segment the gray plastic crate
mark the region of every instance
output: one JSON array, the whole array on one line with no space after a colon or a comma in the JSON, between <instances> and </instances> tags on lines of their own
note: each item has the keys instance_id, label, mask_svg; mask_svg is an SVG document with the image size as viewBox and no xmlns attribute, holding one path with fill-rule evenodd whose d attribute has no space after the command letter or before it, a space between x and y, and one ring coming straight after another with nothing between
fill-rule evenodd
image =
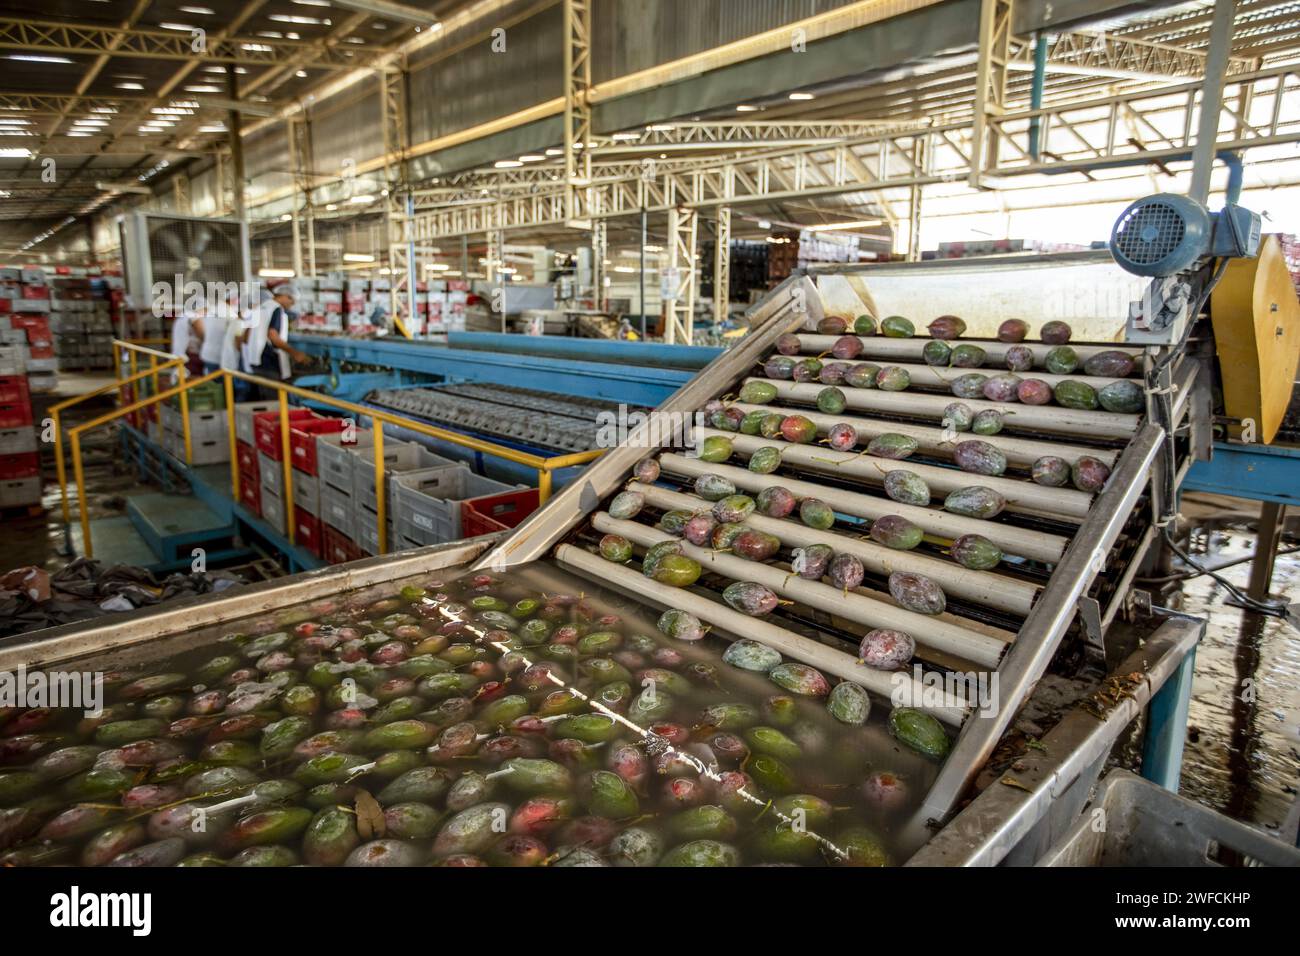
<instances>
[{"instance_id":1,"label":"gray plastic crate","mask_svg":"<svg viewBox=\"0 0 1300 956\"><path fill-rule=\"evenodd\" d=\"M37 440L35 428L31 425L26 425L7 429L0 429L0 455L10 455L31 453L37 451Z\"/></svg>"},{"instance_id":2,"label":"gray plastic crate","mask_svg":"<svg viewBox=\"0 0 1300 956\"><path fill-rule=\"evenodd\" d=\"M397 442L387 440L384 449L386 492L390 499L394 493L393 475L459 463L433 453L423 446L415 442ZM374 507L376 492L374 476L374 446L356 450L354 457L354 470L352 490L354 499L367 507Z\"/></svg>"},{"instance_id":3,"label":"gray plastic crate","mask_svg":"<svg viewBox=\"0 0 1300 956\"><path fill-rule=\"evenodd\" d=\"M318 516L322 521L345 535L350 539L355 540L355 512L360 509L355 509L350 494L339 490L328 484L322 483L320 487L320 512Z\"/></svg>"},{"instance_id":4,"label":"gray plastic crate","mask_svg":"<svg viewBox=\"0 0 1300 956\"><path fill-rule=\"evenodd\" d=\"M229 461L229 443L225 437L204 439L191 434L191 453L190 464L194 466L224 463ZM184 436L179 430L175 431L165 428L162 433L163 448L179 461L185 461Z\"/></svg>"},{"instance_id":5,"label":"gray plastic crate","mask_svg":"<svg viewBox=\"0 0 1300 956\"><path fill-rule=\"evenodd\" d=\"M235 426L237 439L251 445L255 445L254 416L258 412L274 411L278 410L278 401L256 401L250 402L237 403L235 407Z\"/></svg>"},{"instance_id":6,"label":"gray plastic crate","mask_svg":"<svg viewBox=\"0 0 1300 956\"><path fill-rule=\"evenodd\" d=\"M523 485L511 485L473 474L463 463L396 475L393 487L393 510L396 517L399 535L423 545L454 541L461 537L461 504L464 500L519 489Z\"/></svg>"},{"instance_id":7,"label":"gray plastic crate","mask_svg":"<svg viewBox=\"0 0 1300 956\"><path fill-rule=\"evenodd\" d=\"M282 497L263 486L261 490L261 516L271 527L283 534L287 534L287 529L284 503Z\"/></svg>"},{"instance_id":8,"label":"gray plastic crate","mask_svg":"<svg viewBox=\"0 0 1300 956\"><path fill-rule=\"evenodd\" d=\"M377 514L364 508L357 511L354 523L354 532L352 539L365 554L375 555L379 553ZM386 521L387 529L387 550L391 552L398 549L395 545L394 525L391 519Z\"/></svg>"},{"instance_id":9,"label":"gray plastic crate","mask_svg":"<svg viewBox=\"0 0 1300 956\"><path fill-rule=\"evenodd\" d=\"M314 516L319 516L320 502L320 485L318 477L305 473L295 468L291 470L294 496L293 494L294 505L301 508Z\"/></svg>"},{"instance_id":10,"label":"gray plastic crate","mask_svg":"<svg viewBox=\"0 0 1300 956\"><path fill-rule=\"evenodd\" d=\"M25 478L0 480L0 508L6 508L32 505L40 502L42 491L42 481L40 477L29 477Z\"/></svg>"},{"instance_id":11,"label":"gray plastic crate","mask_svg":"<svg viewBox=\"0 0 1300 956\"><path fill-rule=\"evenodd\" d=\"M344 445L342 433L321 435L317 436L317 473L323 484L327 484L338 490L351 494L353 485L354 461L359 450L372 447L374 441L373 432L368 429L358 428L353 436L353 440Z\"/></svg>"},{"instance_id":12,"label":"gray plastic crate","mask_svg":"<svg viewBox=\"0 0 1300 956\"><path fill-rule=\"evenodd\" d=\"M1300 851L1260 831L1171 792L1128 771L1114 770L1105 776L1093 800L1073 827L1038 861L1038 866L1207 867L1238 866L1300 866ZM1104 826L1096 826L1097 820L1104 820Z\"/></svg>"},{"instance_id":13,"label":"gray plastic crate","mask_svg":"<svg viewBox=\"0 0 1300 956\"><path fill-rule=\"evenodd\" d=\"M215 411L191 411L189 415L191 436L193 440L204 441L211 439L226 440L228 436L225 410ZM165 404L162 407L161 419L164 429L182 433L182 416L179 409Z\"/></svg>"},{"instance_id":14,"label":"gray plastic crate","mask_svg":"<svg viewBox=\"0 0 1300 956\"><path fill-rule=\"evenodd\" d=\"M257 453L260 483L264 489L268 489L277 496L283 497L284 480L282 463L270 457L259 450Z\"/></svg>"}]
</instances>

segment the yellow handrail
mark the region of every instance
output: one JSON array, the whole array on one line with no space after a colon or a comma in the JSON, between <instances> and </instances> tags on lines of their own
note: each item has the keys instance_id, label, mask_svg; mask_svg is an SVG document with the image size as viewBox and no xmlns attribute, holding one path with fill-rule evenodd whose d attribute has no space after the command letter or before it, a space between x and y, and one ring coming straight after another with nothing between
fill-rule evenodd
<instances>
[{"instance_id":1,"label":"yellow handrail","mask_svg":"<svg viewBox=\"0 0 1300 956\"><path fill-rule=\"evenodd\" d=\"M61 493L61 506L64 523L70 522L70 513L66 485L66 467L64 458L60 418L63 410L90 399L121 388L153 374L149 369L137 373L125 379L120 378L112 384L103 386L83 394L54 404L49 408L54 434L54 449L56 457L56 471ZM186 459L187 465L191 459L190 433L188 415L182 424L185 437ZM178 367L183 380L185 375L183 359L175 358L157 368L160 372L172 367Z\"/></svg>"},{"instance_id":2,"label":"yellow handrail","mask_svg":"<svg viewBox=\"0 0 1300 956\"><path fill-rule=\"evenodd\" d=\"M551 495L553 473L560 469L589 462L603 454L604 448L550 457L542 457L455 432L285 383L231 370L217 370L107 413L69 430L85 556L92 557L93 553L80 450L81 433L175 396L183 396L191 389L218 379L223 380L227 404L233 499L238 502L240 492L234 422L233 380L237 378L278 392L286 532L290 544L294 543L296 527L293 518L292 464L288 397L292 396L327 405L381 423L373 429L379 554L387 553L385 474L383 452L383 424L389 424L469 449L486 453L535 469L538 474L539 503L545 503ZM66 487L61 476L61 487L66 497ZM139 376L152 374L144 370Z\"/></svg>"}]
</instances>

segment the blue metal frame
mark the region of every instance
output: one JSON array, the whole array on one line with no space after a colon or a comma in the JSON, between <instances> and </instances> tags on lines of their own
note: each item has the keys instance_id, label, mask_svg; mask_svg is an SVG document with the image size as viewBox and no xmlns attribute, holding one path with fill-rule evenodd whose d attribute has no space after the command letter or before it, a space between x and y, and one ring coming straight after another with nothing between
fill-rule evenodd
<instances>
[{"instance_id":1,"label":"blue metal frame","mask_svg":"<svg viewBox=\"0 0 1300 956\"><path fill-rule=\"evenodd\" d=\"M451 332L448 336L448 343L452 348L523 354L532 357L564 358L613 364L699 371L724 350L714 347L694 346L598 339L574 338L558 336L528 336L507 333Z\"/></svg>"},{"instance_id":2,"label":"blue metal frame","mask_svg":"<svg viewBox=\"0 0 1300 956\"><path fill-rule=\"evenodd\" d=\"M474 348L452 348L436 343L383 339L366 340L313 336L297 336L293 344L310 354L323 356L334 362L346 361L380 368L440 377L447 381L480 381L650 407L655 407L693 377L695 370L654 367L543 356L521 352L498 352ZM535 339L540 337L510 336L514 339ZM637 343L604 343L625 346Z\"/></svg>"},{"instance_id":3,"label":"blue metal frame","mask_svg":"<svg viewBox=\"0 0 1300 956\"><path fill-rule=\"evenodd\" d=\"M1152 698L1149 704L1143 746L1141 773L1143 777L1173 792L1178 793L1194 670L1196 648L1192 647L1179 665L1178 669Z\"/></svg>"},{"instance_id":4,"label":"blue metal frame","mask_svg":"<svg viewBox=\"0 0 1300 956\"><path fill-rule=\"evenodd\" d=\"M1212 493L1252 500L1276 502L1287 505L1300 505L1300 448L1291 446L1273 446L1215 442L1212 460L1194 462L1182 485L1182 490Z\"/></svg>"}]
</instances>

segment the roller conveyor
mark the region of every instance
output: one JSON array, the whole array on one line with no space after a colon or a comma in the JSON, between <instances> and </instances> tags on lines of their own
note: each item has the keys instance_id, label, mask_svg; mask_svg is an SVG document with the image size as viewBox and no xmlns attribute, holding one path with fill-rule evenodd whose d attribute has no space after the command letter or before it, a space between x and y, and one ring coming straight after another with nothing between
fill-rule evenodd
<instances>
[{"instance_id":1,"label":"roller conveyor","mask_svg":"<svg viewBox=\"0 0 1300 956\"><path fill-rule=\"evenodd\" d=\"M658 410L659 415L687 415L733 403L741 412L805 416L819 433L812 443L741 432L714 413L694 439L725 438L732 443L726 461L706 462L684 447L650 447L650 433L635 434L508 539L490 561L521 562L553 553L560 565L653 604L687 610L728 638L758 640L884 698L925 672L997 675L1000 697L991 707L950 695L921 705L946 725L961 730L919 817L945 820L1068 634L1083 643L1095 638L1074 622L1081 601L1095 602L1110 619L1119 595L1111 580L1150 540L1151 509L1143 503L1163 431L1138 414L956 397L949 390L958 373L1004 373L1005 347L988 340L968 340L986 350L983 369L936 369L919 363L927 338L860 337L861 351L844 365L883 361L908 370L912 384L902 392L836 385L844 395L844 412L819 412L816 400L827 384L767 378L765 364L783 335L782 351L795 360L825 356L838 337L810 333L824 316L810 279L785 283L756 312L749 337L714 363ZM835 510L834 526L818 530L790 516L749 515L742 525L777 537L781 551L762 563L721 549L682 543L679 552L699 562L703 574L690 588L669 588L646 577L639 565L648 548L676 538L662 524L668 511L703 512L713 504L696 493L695 481L706 474L724 478L747 496L778 485L800 499L817 498ZM903 631L915 640L917 672L875 672L858 659L857 640L875 627ZM865 577L853 588L802 578L791 570L794 550L817 544L860 559ZM1029 474L1034 461L1044 457L1095 459L1110 472L1100 491L1037 484ZM1083 374L1084 361L1104 351L1122 351L1135 358L1134 381L1141 386L1143 350L1101 343L1072 345L1080 359L1078 375L1050 375L1041 368L1049 347L1029 342L1036 366L1018 374L1056 385L1068 379L1102 388L1116 379ZM941 585L949 603L940 615L922 614L899 605L886 581L895 570L924 575ZM720 593L735 580L763 585L781 602L770 614L749 618L725 604ZM1003 428L994 435L954 434L944 412L954 401L1003 414ZM953 459L957 442L983 440L1005 454L1006 466L995 475L963 471ZM973 485L996 492L1006 503L997 513L980 518L944 509L946 494ZM870 525L886 516L904 517L924 532L919 547L898 551L870 538ZM974 534L995 544L1003 559L993 568L964 567L951 556L955 539ZM931 491L928 505L891 500L882 488L886 473L901 468L924 480ZM916 451L902 461L865 452L872 437L900 433L917 441ZM593 554L598 539L614 533L632 543L637 557L624 566ZM626 489L644 496L644 507L629 519L609 514L612 496ZM854 448L832 452L823 441L831 426L844 423L858 431ZM767 404L735 401L742 386L756 380L774 385L775 398ZM746 464L760 448L777 448L781 462L773 472L751 470ZM654 482L634 481L632 470L647 457L655 457L660 469ZM808 621L815 621L817 662L808 655ZM798 335L798 353L790 354L791 333Z\"/></svg>"}]
</instances>

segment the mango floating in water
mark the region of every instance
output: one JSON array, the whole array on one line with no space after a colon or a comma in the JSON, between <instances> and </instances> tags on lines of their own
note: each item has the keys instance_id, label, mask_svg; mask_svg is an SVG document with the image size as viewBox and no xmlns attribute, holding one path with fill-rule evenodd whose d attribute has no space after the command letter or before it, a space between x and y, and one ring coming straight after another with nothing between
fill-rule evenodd
<instances>
[{"instance_id":1,"label":"mango floating in water","mask_svg":"<svg viewBox=\"0 0 1300 956\"><path fill-rule=\"evenodd\" d=\"M832 689L827 702L828 712L836 719L843 723L856 726L864 724L869 717L871 706L869 696L864 688L850 681L841 681Z\"/></svg>"},{"instance_id":2,"label":"mango floating in water","mask_svg":"<svg viewBox=\"0 0 1300 956\"><path fill-rule=\"evenodd\" d=\"M706 629L699 619L685 611L677 609L670 609L662 614L657 622L658 629L666 635L675 639L691 642L701 640L705 635Z\"/></svg>"},{"instance_id":3,"label":"mango floating in water","mask_svg":"<svg viewBox=\"0 0 1300 956\"><path fill-rule=\"evenodd\" d=\"M774 649L754 641L743 638L730 644L722 656L724 662L736 667L765 674L783 661L780 653Z\"/></svg>"},{"instance_id":4,"label":"mango floating in water","mask_svg":"<svg viewBox=\"0 0 1300 956\"><path fill-rule=\"evenodd\" d=\"M891 713L889 719L889 728L894 737L914 750L932 758L941 758L947 754L951 746L951 742L939 721L931 715L922 711L910 708L895 708Z\"/></svg>"}]
</instances>

